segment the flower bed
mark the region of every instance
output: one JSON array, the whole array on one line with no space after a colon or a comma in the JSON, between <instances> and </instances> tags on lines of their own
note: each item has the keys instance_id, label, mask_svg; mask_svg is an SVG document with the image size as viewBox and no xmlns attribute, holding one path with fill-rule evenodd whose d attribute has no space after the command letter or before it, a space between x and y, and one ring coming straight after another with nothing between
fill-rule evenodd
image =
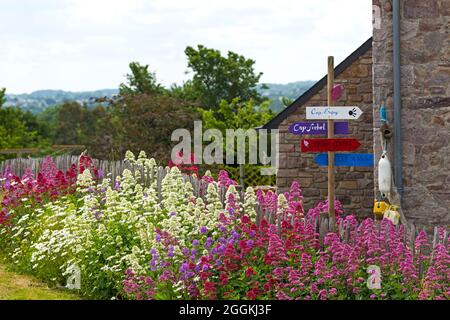
<instances>
[{"instance_id":1,"label":"flower bed","mask_svg":"<svg viewBox=\"0 0 450 320\"><path fill-rule=\"evenodd\" d=\"M17 267L50 282L64 284L73 267L79 268L81 273L80 293L93 298L156 299L449 299L450 254L448 244L444 244L445 231L440 229L435 245L431 245L424 232L419 233L412 246L405 241L406 231L403 226L397 227L387 221L377 222L371 219L358 222L354 216L344 214L338 201L335 208L339 214L337 232L330 232L321 237L314 222L328 206L325 202L307 212L303 211L301 190L296 182L286 194L256 192L251 188L247 189L242 200L227 172L222 172L216 182L207 174L199 181L183 176L175 166L162 176L155 162L141 153L137 159L129 152L126 160L139 170L126 170L113 182L107 177L101 180L95 178L95 168L85 165L75 184L55 183L43 193L51 195L39 198L42 193L40 188L28 188L27 197L40 201L23 200L4 203L8 218L0 229L2 247ZM369 266L378 266L381 272L381 289L368 289L367 279L376 279L377 275L368 273ZM8 199L10 185L2 183L4 198ZM26 184L24 179L15 180L18 185Z\"/></svg>"}]
</instances>

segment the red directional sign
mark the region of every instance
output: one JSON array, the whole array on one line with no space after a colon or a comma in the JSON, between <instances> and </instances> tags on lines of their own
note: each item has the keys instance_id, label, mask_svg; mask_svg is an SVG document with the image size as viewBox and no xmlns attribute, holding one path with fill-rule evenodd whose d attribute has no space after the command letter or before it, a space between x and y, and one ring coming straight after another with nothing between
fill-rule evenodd
<instances>
[{"instance_id":1,"label":"red directional sign","mask_svg":"<svg viewBox=\"0 0 450 320\"><path fill-rule=\"evenodd\" d=\"M359 141L355 139L347 139L344 138L340 139L305 139L301 140L301 152L325 152L329 151L332 152L349 151L353 151L359 148L361 145Z\"/></svg>"}]
</instances>

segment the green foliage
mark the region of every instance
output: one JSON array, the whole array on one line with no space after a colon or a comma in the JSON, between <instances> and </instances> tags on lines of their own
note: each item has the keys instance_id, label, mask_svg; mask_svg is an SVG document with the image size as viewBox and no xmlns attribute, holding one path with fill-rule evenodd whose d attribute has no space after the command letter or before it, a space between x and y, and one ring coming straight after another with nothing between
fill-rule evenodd
<instances>
[{"instance_id":1,"label":"green foliage","mask_svg":"<svg viewBox=\"0 0 450 320\"><path fill-rule=\"evenodd\" d=\"M198 95L191 80L189 80L185 82L180 86L176 84L173 84L167 92L167 95L176 99L186 101L191 101L196 103L200 102L198 100Z\"/></svg>"},{"instance_id":2,"label":"green foliage","mask_svg":"<svg viewBox=\"0 0 450 320\"><path fill-rule=\"evenodd\" d=\"M112 112L113 144L114 156L118 159L122 157L128 149L135 152L143 150L153 157L166 164L170 158L172 141L171 136L174 130L180 128L192 129L194 122L198 117L195 106L188 102L183 101L164 95L151 95L143 94L141 95L127 95L113 103L110 107Z\"/></svg>"},{"instance_id":3,"label":"green foliage","mask_svg":"<svg viewBox=\"0 0 450 320\"><path fill-rule=\"evenodd\" d=\"M48 141L43 136L44 127L39 123L34 115L29 112L25 112L17 107L9 107L7 108L0 108L0 149L17 148L44 146L48 145Z\"/></svg>"},{"instance_id":4,"label":"green foliage","mask_svg":"<svg viewBox=\"0 0 450 320\"><path fill-rule=\"evenodd\" d=\"M193 88L197 93L197 97L203 108L218 108L222 99L230 103L234 98L238 98L242 101L254 100L257 105L264 100L257 90L257 85L263 73L255 73L254 68L255 61L230 51L228 52L227 57L223 57L219 50L210 49L198 44L197 50L189 46L185 50L188 60L188 66L194 72L192 83Z\"/></svg>"},{"instance_id":5,"label":"green foliage","mask_svg":"<svg viewBox=\"0 0 450 320\"><path fill-rule=\"evenodd\" d=\"M246 102L241 102L237 97L229 103L224 100L221 101L217 109L203 110L205 109L198 109L203 121L204 128L208 129L212 128L219 129L224 134L226 129L250 129L258 127L266 123L272 118L273 114L269 108L269 102L267 101L256 107L253 99Z\"/></svg>"},{"instance_id":6,"label":"green foliage","mask_svg":"<svg viewBox=\"0 0 450 320\"><path fill-rule=\"evenodd\" d=\"M285 108L291 105L294 101L294 100L287 97L282 97L281 99L282 103Z\"/></svg>"},{"instance_id":7,"label":"green foliage","mask_svg":"<svg viewBox=\"0 0 450 320\"><path fill-rule=\"evenodd\" d=\"M36 119L43 129L43 130L42 134L51 141L55 141L54 140L56 133L56 129L58 125L58 120L59 106L51 106L36 115Z\"/></svg>"},{"instance_id":8,"label":"green foliage","mask_svg":"<svg viewBox=\"0 0 450 320\"><path fill-rule=\"evenodd\" d=\"M198 110L202 119L204 129L217 129L221 131L223 137L226 137L226 130L229 129L244 129L242 130L254 129L266 123L272 118L273 114L269 107L270 103L267 101L256 107L253 100L241 103L236 97L230 104L223 99L217 109L206 110L199 108ZM234 143L230 145L226 138L223 138L223 147L226 153L234 149L233 152L236 158L237 156L236 150L238 146ZM249 149L250 139L245 139L245 152L247 157ZM259 183L259 178L252 181ZM258 136L256 136L256 141L258 144Z\"/></svg>"},{"instance_id":9,"label":"green foliage","mask_svg":"<svg viewBox=\"0 0 450 320\"><path fill-rule=\"evenodd\" d=\"M5 88L1 88L0 91L0 107L4 104L6 100L5 93L6 89Z\"/></svg>"},{"instance_id":10,"label":"green foliage","mask_svg":"<svg viewBox=\"0 0 450 320\"><path fill-rule=\"evenodd\" d=\"M148 70L149 66L147 65L142 65L137 62L131 62L129 65L132 74L126 74L127 82L120 84L119 89L119 95L142 94L160 94L165 92L165 90L161 84L157 83L156 75Z\"/></svg>"},{"instance_id":11,"label":"green foliage","mask_svg":"<svg viewBox=\"0 0 450 320\"><path fill-rule=\"evenodd\" d=\"M92 156L102 158L108 158L110 152L112 136L111 118L110 114L105 107L98 105L94 108L90 108L83 106L76 102L67 102L42 116L52 121L56 125L53 138L54 143L60 145L85 145Z\"/></svg>"}]
</instances>

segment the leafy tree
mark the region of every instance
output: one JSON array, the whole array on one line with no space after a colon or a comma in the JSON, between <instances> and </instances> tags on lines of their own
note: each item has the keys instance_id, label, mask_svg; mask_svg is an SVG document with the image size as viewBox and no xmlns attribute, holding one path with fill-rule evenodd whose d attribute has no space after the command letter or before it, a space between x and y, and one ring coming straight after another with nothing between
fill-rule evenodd
<instances>
[{"instance_id":1,"label":"leafy tree","mask_svg":"<svg viewBox=\"0 0 450 320\"><path fill-rule=\"evenodd\" d=\"M61 106L56 105L55 106L51 106L46 108L42 111L36 115L37 120L40 125L43 129L43 133L45 137L49 139L50 141L54 141L56 133L56 129L58 126L58 117L59 107Z\"/></svg>"},{"instance_id":2,"label":"leafy tree","mask_svg":"<svg viewBox=\"0 0 450 320\"><path fill-rule=\"evenodd\" d=\"M104 106L98 105L93 108L83 106L76 102L66 102L56 108L56 127L54 133L54 143L65 145L85 145L90 155L99 158L107 158L111 155L112 143L112 137L111 116ZM50 114L49 117L54 116Z\"/></svg>"},{"instance_id":3,"label":"leafy tree","mask_svg":"<svg viewBox=\"0 0 450 320\"><path fill-rule=\"evenodd\" d=\"M196 103L194 104L199 104L198 94L197 93L191 80L189 80L185 82L180 86L176 84L173 84L167 92L167 95L176 99L186 101L190 101Z\"/></svg>"},{"instance_id":4,"label":"leafy tree","mask_svg":"<svg viewBox=\"0 0 450 320\"><path fill-rule=\"evenodd\" d=\"M195 106L188 102L179 100L165 95L152 95L142 94L140 95L126 95L116 101L110 106L112 114L112 122L110 126L114 128L113 135L113 144L114 156L118 159L122 158L127 150L138 152L142 150L146 151L148 155L153 157L161 162L169 162L172 147L175 143L171 141L171 135L174 130L179 128L192 129L194 122L198 117Z\"/></svg>"},{"instance_id":5,"label":"leafy tree","mask_svg":"<svg viewBox=\"0 0 450 320\"><path fill-rule=\"evenodd\" d=\"M185 50L188 60L188 66L194 72L192 83L193 88L196 92L196 97L200 102L203 108L218 108L222 99L230 103L234 98L238 98L242 101L248 101L252 99L257 105L265 99L257 92L257 85L263 73L255 73L254 68L255 61L230 51L228 52L227 57L222 56L220 51L207 48L202 45L198 45L197 50L189 46Z\"/></svg>"},{"instance_id":6,"label":"leafy tree","mask_svg":"<svg viewBox=\"0 0 450 320\"><path fill-rule=\"evenodd\" d=\"M268 122L272 118L273 114L269 107L270 103L268 100L258 106L251 100L244 103L240 103L239 99L235 98L230 104L223 99L217 109L204 110L200 108L198 110L202 118L204 129L219 129L224 137L226 137L226 129L255 129ZM223 139L223 150L226 152L231 145L229 145L230 141ZM246 139L245 144L246 156L248 154L250 143L250 139ZM235 152L237 149L237 145L233 144L232 148ZM235 153L235 163L237 163L237 154Z\"/></svg>"},{"instance_id":7,"label":"leafy tree","mask_svg":"<svg viewBox=\"0 0 450 320\"><path fill-rule=\"evenodd\" d=\"M198 110L202 118L204 128L208 129L212 128L219 129L224 134L226 129L249 129L256 128L268 122L273 116L273 114L269 107L270 102L266 101L256 107L253 100L242 103L236 98L229 103L224 100L222 100L218 108L216 109L205 110L200 108Z\"/></svg>"},{"instance_id":8,"label":"leafy tree","mask_svg":"<svg viewBox=\"0 0 450 320\"><path fill-rule=\"evenodd\" d=\"M82 140L81 135L82 135L83 115L84 111L82 106L76 102L67 102L58 107L58 124L56 128L55 141L53 141L57 144L82 144Z\"/></svg>"},{"instance_id":9,"label":"leafy tree","mask_svg":"<svg viewBox=\"0 0 450 320\"><path fill-rule=\"evenodd\" d=\"M147 65L142 65L137 62L131 62L129 65L132 74L126 74L127 82L120 84L119 89L119 95L144 94L161 94L165 92L165 90L161 84L157 83L156 75L148 70L149 66Z\"/></svg>"},{"instance_id":10,"label":"leafy tree","mask_svg":"<svg viewBox=\"0 0 450 320\"><path fill-rule=\"evenodd\" d=\"M43 128L39 123L34 115L30 111L25 112L17 107L9 107L7 108L0 108L0 149L35 147L44 147L49 145L49 141L44 138L44 132Z\"/></svg>"},{"instance_id":11,"label":"leafy tree","mask_svg":"<svg viewBox=\"0 0 450 320\"><path fill-rule=\"evenodd\" d=\"M4 88L0 88L0 108L6 101L5 93L6 89Z\"/></svg>"},{"instance_id":12,"label":"leafy tree","mask_svg":"<svg viewBox=\"0 0 450 320\"><path fill-rule=\"evenodd\" d=\"M281 97L281 101L283 105L285 108L291 105L294 101L293 99L286 97L282 96L284 97Z\"/></svg>"}]
</instances>

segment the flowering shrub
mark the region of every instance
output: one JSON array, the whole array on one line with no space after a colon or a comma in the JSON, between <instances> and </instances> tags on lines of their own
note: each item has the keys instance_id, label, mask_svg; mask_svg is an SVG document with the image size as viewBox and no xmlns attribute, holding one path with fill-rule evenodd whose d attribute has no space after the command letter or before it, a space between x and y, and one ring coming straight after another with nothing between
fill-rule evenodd
<instances>
[{"instance_id":1,"label":"flowering shrub","mask_svg":"<svg viewBox=\"0 0 450 320\"><path fill-rule=\"evenodd\" d=\"M148 159L143 151L137 158L128 152L125 159L138 170L126 170L113 182L109 177L99 180L89 161L77 176L76 185L56 194L53 201L36 202L36 206L19 209L19 202L14 209L13 222L0 228L5 249L18 267L50 282L63 284L75 265L81 272L81 294L96 298L159 299L449 299L450 258L448 244L444 244L444 231L440 229L434 249L422 231L412 247L405 242L406 232L403 226L397 227L387 220L380 222L369 219L359 222L352 216L345 215L339 202L335 203L338 231L319 236L314 222L327 211L327 203L322 203L306 212L303 207L301 190L298 183L294 183L290 191L283 194L265 193L248 188L242 198L236 189L236 182L230 179L225 171L220 172L217 182L208 173L197 182L183 175L178 167L167 168L163 179L154 159ZM369 289L366 282L375 277L370 266L379 266L381 273L381 288Z\"/></svg>"},{"instance_id":2,"label":"flowering shrub","mask_svg":"<svg viewBox=\"0 0 450 320\"><path fill-rule=\"evenodd\" d=\"M40 171L36 178L30 169L27 169L22 177L19 177L12 172L11 168L7 166L6 171L0 174L0 192L2 196L0 216L0 224L7 222L14 208L20 207L27 203L26 208L36 203L40 203L45 199L55 199L59 196L75 192L74 186L77 178L77 173L82 173L87 169L92 170L95 177L98 177L98 170L93 166L92 159L82 154L79 159L79 165L72 164L69 170L65 172L58 170L51 157L45 157Z\"/></svg>"},{"instance_id":3,"label":"flowering shrub","mask_svg":"<svg viewBox=\"0 0 450 320\"><path fill-rule=\"evenodd\" d=\"M200 231L178 256L174 258L174 249L177 245L176 237L166 233L163 239L165 246L160 250L153 249L153 257L150 264L157 259L159 268L155 267L145 274L146 279L161 286L159 290L152 290L146 295L145 287L136 286L131 290L127 284L124 288L129 298L151 298L230 299L383 299L448 299L449 295L450 257L448 249L441 244L435 247L433 260L425 253L427 244L424 231L420 233L412 250L403 243L405 232L404 227L397 228L387 219L377 226L373 219L366 219L360 225L353 216L338 219L338 224L350 225L349 240L345 241L336 233L326 234L324 248L320 248L317 234L311 220L322 207L311 209L304 218L301 210L293 211L291 206L286 204L286 200L299 195L295 183L290 192L278 197L278 201L274 203L275 194L258 194L258 198L269 207L276 205L279 213L284 216L280 229L276 225L267 223L264 218L258 226L249 215L243 213L233 194L228 195L226 212L221 213L217 222L218 234ZM381 268L382 282L381 290L372 290L367 287L369 265L377 265ZM423 283L419 277L419 267L428 270ZM177 288L172 288L171 283L179 284ZM160 295L168 290L167 295Z\"/></svg>"},{"instance_id":4,"label":"flowering shrub","mask_svg":"<svg viewBox=\"0 0 450 320\"><path fill-rule=\"evenodd\" d=\"M177 155L175 159L175 161L169 160L168 165L170 168L175 167L179 168L181 172L186 173L194 173L198 175L199 170L198 166L194 165L195 161L195 158L193 153L191 153L189 159L189 163L190 165L185 164L183 158L183 151L180 151Z\"/></svg>"}]
</instances>

